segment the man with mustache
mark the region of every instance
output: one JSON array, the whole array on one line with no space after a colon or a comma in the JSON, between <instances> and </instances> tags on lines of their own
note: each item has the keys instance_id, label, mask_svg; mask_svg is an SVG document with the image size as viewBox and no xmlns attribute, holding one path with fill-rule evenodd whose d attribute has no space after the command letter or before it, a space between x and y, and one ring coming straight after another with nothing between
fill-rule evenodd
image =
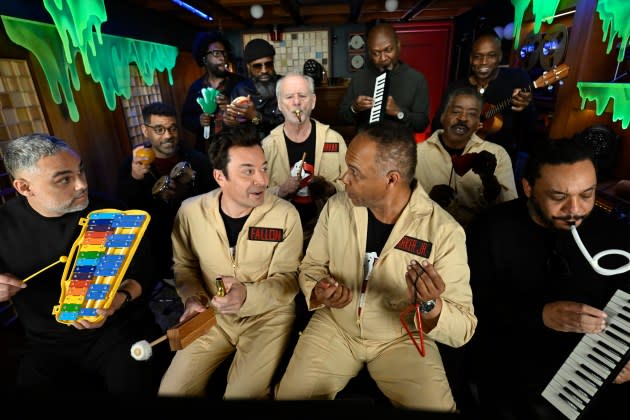
<instances>
[{"instance_id":1,"label":"man with mustache","mask_svg":"<svg viewBox=\"0 0 630 420\"><path fill-rule=\"evenodd\" d=\"M566 418L540 395L585 334L602 333L608 326L609 317L602 310L618 288L630 293L630 272L608 276L598 274L584 257L570 231L570 226L575 225L580 238L591 255L609 249L630 250L630 229L627 223L596 207L597 182L592 148L578 138L542 141L532 150L522 180L525 197L495 206L472 223L467 230L467 245L475 308L479 318L479 328L471 343L472 357L466 365L480 367L474 374L482 409L496 419ZM612 418L626 407L630 388L630 363L626 365L610 386L602 388L602 395L593 400L586 418ZM599 261L607 268L617 268L627 263L627 259L620 256L609 256Z\"/></svg>"},{"instance_id":2,"label":"man with mustache","mask_svg":"<svg viewBox=\"0 0 630 420\"><path fill-rule=\"evenodd\" d=\"M390 71L389 97L383 99L383 104L387 120L396 121L410 128L415 132L423 132L429 122L429 95L428 86L424 75L400 60L400 41L393 27L389 24L382 23L376 25L369 31L367 44L369 61L365 68L354 74L339 107L338 113L341 120L349 124L356 124L360 130L368 127L370 112L374 103L373 95L376 78L386 70Z\"/></svg>"},{"instance_id":3,"label":"man with mustache","mask_svg":"<svg viewBox=\"0 0 630 420\"><path fill-rule=\"evenodd\" d=\"M211 174L211 167L207 156L200 152L190 148L180 140L175 110L169 104L154 102L144 106L142 110L143 123L141 129L148 143L134 147L132 155L123 161L119 168L117 190L117 196L131 208L145 210L151 215L152 219L147 231L152 240L153 249L157 257L158 273L159 278L171 283L173 278L171 233L174 219L181 202L186 198L213 190L218 186ZM174 179L170 177L174 167L182 163L190 164L191 179L183 183L184 177ZM154 160L147 164L141 152L147 147L155 154Z\"/></svg>"},{"instance_id":4,"label":"man with mustache","mask_svg":"<svg viewBox=\"0 0 630 420\"><path fill-rule=\"evenodd\" d=\"M346 159L348 169L341 177L346 189L328 200L320 216L299 271L300 286L313 315L302 333L277 390L276 398L280 400L333 399L362 369L366 369L384 394L394 406L417 410L455 412L456 406L444 368L438 342L453 348L463 346L473 335L477 321L473 311L463 228L429 198L413 177L416 164L416 144L411 130L394 122L384 121L359 132L349 144Z\"/></svg>"},{"instance_id":5,"label":"man with mustache","mask_svg":"<svg viewBox=\"0 0 630 420\"><path fill-rule=\"evenodd\" d=\"M79 155L62 140L46 134L32 134L9 141L4 158L13 186L19 195L6 202L0 209L0 302L13 302L24 336L20 361L17 367L16 396L29 394L32 398L57 396L64 398L70 393L90 392L92 396L107 392L111 395L141 394L146 397L154 395L169 357L167 350L156 348L152 360L140 363L130 358L129 351L134 343L147 337L156 337L162 334L148 306L155 277L147 238L142 239L108 309L96 310L105 318L95 323L82 318L69 325L57 322L52 312L62 294L60 283L64 272L64 264L53 265L26 282L22 280L68 255L83 229L79 222L96 209L123 209L120 203L96 194L89 194L85 167Z\"/></svg>"},{"instance_id":6,"label":"man with mustache","mask_svg":"<svg viewBox=\"0 0 630 420\"><path fill-rule=\"evenodd\" d=\"M257 92L256 94L236 103L229 104L226 109L225 116L226 125L233 125L250 122L257 127L261 140L268 135L271 130L284 122L284 115L279 111L276 93L276 84L280 77L275 71L274 66L275 49L270 43L263 39L253 39L245 46L243 58L247 65L248 72Z\"/></svg>"},{"instance_id":7,"label":"man with mustache","mask_svg":"<svg viewBox=\"0 0 630 420\"><path fill-rule=\"evenodd\" d=\"M193 43L192 54L199 67L205 68L204 74L190 86L182 109L182 126L196 135L196 143L195 148L205 154L208 146L223 127L223 118L226 108L236 97L254 95L256 90L250 79L228 70L232 56L232 45L219 31L199 32ZM217 109L211 114L204 113L196 99L202 96L201 92L203 88L215 88L221 93L216 97ZM202 136L205 126L210 126L210 136L207 140Z\"/></svg>"},{"instance_id":8,"label":"man with mustache","mask_svg":"<svg viewBox=\"0 0 630 420\"><path fill-rule=\"evenodd\" d=\"M523 90L532 84L528 74L524 69L500 66L503 57L501 39L491 30L481 32L474 41L469 59L470 63L470 75L465 78L452 82L444 93L442 103L432 119L432 131L442 128L441 116L446 107L446 100L452 91L461 87L474 87L483 97L485 103L496 105L507 98L511 98L511 105L500 115L502 123L500 130L494 133L489 133L483 136L486 140L499 144L506 149L512 160L513 166L517 164L517 151L527 151L529 142L536 126L536 113L532 100L532 93Z\"/></svg>"},{"instance_id":9,"label":"man with mustache","mask_svg":"<svg viewBox=\"0 0 630 420\"><path fill-rule=\"evenodd\" d=\"M479 213L489 206L516 198L517 194L510 157L502 146L483 140L474 133L479 126L483 99L475 89L463 87L452 91L448 99L445 111L441 116L442 124L445 128L436 130L428 139L417 146L418 162L416 169L416 177L432 199L442 206L464 227Z\"/></svg>"},{"instance_id":10,"label":"man with mustache","mask_svg":"<svg viewBox=\"0 0 630 420\"><path fill-rule=\"evenodd\" d=\"M268 165L256 132L250 125L225 128L217 140L210 145L209 154L214 169L213 174L220 188L185 201L178 212L173 231L173 247L175 267L176 289L184 304L185 310L180 320L185 320L210 307L216 312L216 325L185 348L177 352L161 383L159 394L163 396L203 397L209 379L221 362L233 354L234 358L228 375L224 399L266 399L271 397L272 379L285 350L296 315L294 299L298 292L297 270L302 253L302 229L297 211L287 202L268 192ZM217 278L222 281L225 294L218 293Z\"/></svg>"}]
</instances>

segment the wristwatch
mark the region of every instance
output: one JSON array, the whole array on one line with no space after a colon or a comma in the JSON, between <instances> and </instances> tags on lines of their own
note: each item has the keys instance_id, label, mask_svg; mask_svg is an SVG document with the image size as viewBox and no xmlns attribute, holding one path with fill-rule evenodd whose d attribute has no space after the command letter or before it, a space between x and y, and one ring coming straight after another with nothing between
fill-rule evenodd
<instances>
[{"instance_id":1,"label":"wristwatch","mask_svg":"<svg viewBox=\"0 0 630 420\"><path fill-rule=\"evenodd\" d=\"M396 114L398 120L403 120L405 117L405 113L402 111L401 111L397 113L397 116Z\"/></svg>"},{"instance_id":2,"label":"wristwatch","mask_svg":"<svg viewBox=\"0 0 630 420\"><path fill-rule=\"evenodd\" d=\"M434 309L436 304L436 300L431 299L420 303L420 309L421 313L427 313Z\"/></svg>"},{"instance_id":3,"label":"wristwatch","mask_svg":"<svg viewBox=\"0 0 630 420\"><path fill-rule=\"evenodd\" d=\"M261 117L259 113L257 113L255 117L251 120L252 124L257 125L259 125L261 122Z\"/></svg>"},{"instance_id":4,"label":"wristwatch","mask_svg":"<svg viewBox=\"0 0 630 420\"><path fill-rule=\"evenodd\" d=\"M118 289L116 293L120 293L124 295L125 297L125 299L121 307L125 306L132 301L132 296L130 292L126 290L122 289Z\"/></svg>"}]
</instances>

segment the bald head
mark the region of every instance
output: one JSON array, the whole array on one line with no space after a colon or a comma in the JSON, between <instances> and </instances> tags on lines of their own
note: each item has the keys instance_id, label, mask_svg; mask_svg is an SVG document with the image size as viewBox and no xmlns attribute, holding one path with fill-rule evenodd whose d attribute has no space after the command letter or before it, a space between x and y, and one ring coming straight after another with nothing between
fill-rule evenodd
<instances>
[{"instance_id":1,"label":"bald head","mask_svg":"<svg viewBox=\"0 0 630 420\"><path fill-rule=\"evenodd\" d=\"M398 41L397 35L393 27L389 24L382 23L378 24L371 29L368 34L368 44L372 39L372 41L377 37L383 37L388 38L394 42Z\"/></svg>"},{"instance_id":2,"label":"bald head","mask_svg":"<svg viewBox=\"0 0 630 420\"><path fill-rule=\"evenodd\" d=\"M394 28L388 24L378 24L371 29L368 34L368 44L369 56L371 60L378 69L382 71L387 70L392 70L398 63L400 52L400 43Z\"/></svg>"}]
</instances>

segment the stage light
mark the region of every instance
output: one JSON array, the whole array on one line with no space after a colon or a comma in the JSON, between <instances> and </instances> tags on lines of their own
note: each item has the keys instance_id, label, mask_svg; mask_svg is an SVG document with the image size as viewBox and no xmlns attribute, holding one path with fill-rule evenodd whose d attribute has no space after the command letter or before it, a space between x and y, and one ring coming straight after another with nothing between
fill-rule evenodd
<instances>
[{"instance_id":1,"label":"stage light","mask_svg":"<svg viewBox=\"0 0 630 420\"><path fill-rule=\"evenodd\" d=\"M264 11L263 7L259 4L255 4L251 6L250 11L251 16L255 19L259 19L263 16L264 12Z\"/></svg>"},{"instance_id":2,"label":"stage light","mask_svg":"<svg viewBox=\"0 0 630 420\"><path fill-rule=\"evenodd\" d=\"M398 7L398 0L386 0L385 3L385 9L390 12L396 11Z\"/></svg>"}]
</instances>

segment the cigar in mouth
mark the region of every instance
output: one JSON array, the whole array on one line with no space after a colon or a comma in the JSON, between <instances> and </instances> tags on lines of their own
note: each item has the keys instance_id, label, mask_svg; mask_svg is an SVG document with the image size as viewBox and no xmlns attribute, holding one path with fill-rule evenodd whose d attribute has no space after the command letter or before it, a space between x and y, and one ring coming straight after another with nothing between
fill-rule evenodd
<instances>
[{"instance_id":1,"label":"cigar in mouth","mask_svg":"<svg viewBox=\"0 0 630 420\"><path fill-rule=\"evenodd\" d=\"M300 109L297 109L293 111L295 113L298 120L300 122L302 121L301 117L301 113L302 113Z\"/></svg>"}]
</instances>

